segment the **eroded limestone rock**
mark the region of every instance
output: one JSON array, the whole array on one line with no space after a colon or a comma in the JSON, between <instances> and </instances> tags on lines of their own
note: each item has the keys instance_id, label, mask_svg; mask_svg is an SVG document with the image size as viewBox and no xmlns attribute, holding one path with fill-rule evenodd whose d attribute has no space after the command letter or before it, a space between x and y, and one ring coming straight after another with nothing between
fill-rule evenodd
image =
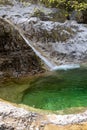
<instances>
[{"instance_id":1,"label":"eroded limestone rock","mask_svg":"<svg viewBox=\"0 0 87 130\"><path fill-rule=\"evenodd\" d=\"M11 20L12 22L18 26L24 31L25 31L26 37L30 39L32 41L32 45L38 50L46 57L50 59L48 60L56 63L56 65L64 64L77 63L86 62L87 56L87 29L86 25L77 24L76 22L72 21L72 20L76 20L80 22L83 21L83 16L82 12L80 15L73 13L70 19L72 19L69 21L64 22L65 21L65 17L63 22L62 24L61 22L61 18L59 17L59 13L61 13L61 10L47 8L42 5L36 4L32 4L24 6L23 4L19 3L15 6L15 5L12 7L8 6L6 7L4 6L1 8L0 15L1 16ZM86 22L86 12L84 12L84 18ZM57 16L60 20L60 22L58 19L57 21Z\"/></svg>"},{"instance_id":2,"label":"eroded limestone rock","mask_svg":"<svg viewBox=\"0 0 87 130\"><path fill-rule=\"evenodd\" d=\"M33 40L33 43L32 43L34 46L35 47L39 46L38 47L43 54L48 57L50 61L52 61L58 65L60 64L77 63L86 62L87 56L87 29L86 25L79 24L74 21L67 21L64 23L55 22L49 21L42 21L39 19L35 17L32 18L31 18L26 22L23 24L21 24L21 28L24 30L26 35L29 39Z\"/></svg>"},{"instance_id":3,"label":"eroded limestone rock","mask_svg":"<svg viewBox=\"0 0 87 130\"><path fill-rule=\"evenodd\" d=\"M74 27L70 28L72 27L65 25L67 24L57 22L49 21L42 21L38 18L37 17L33 17L31 18L27 21L24 23L20 25L31 40L33 40L33 39L37 41L39 41L44 43L45 41L45 43L48 42L46 43L51 42L63 42L67 41L70 37L74 36L75 33L76 35L75 29Z\"/></svg>"},{"instance_id":4,"label":"eroded limestone rock","mask_svg":"<svg viewBox=\"0 0 87 130\"><path fill-rule=\"evenodd\" d=\"M32 112L28 110L23 109L25 108L16 107L18 106L13 106L12 104L2 101L0 101L0 129L3 130L81 130L79 129L83 130L87 130L87 111L85 111L85 112L74 115L74 114L67 115L63 115L47 114L43 113L39 112L40 113L36 112Z\"/></svg>"},{"instance_id":5,"label":"eroded limestone rock","mask_svg":"<svg viewBox=\"0 0 87 130\"><path fill-rule=\"evenodd\" d=\"M21 36L18 30L5 20L1 18L0 19L0 69L1 75L3 72L3 74L7 73L11 75L17 76L19 74L34 74L40 72L42 70L41 67L40 59L36 56L32 49L28 46Z\"/></svg>"}]
</instances>

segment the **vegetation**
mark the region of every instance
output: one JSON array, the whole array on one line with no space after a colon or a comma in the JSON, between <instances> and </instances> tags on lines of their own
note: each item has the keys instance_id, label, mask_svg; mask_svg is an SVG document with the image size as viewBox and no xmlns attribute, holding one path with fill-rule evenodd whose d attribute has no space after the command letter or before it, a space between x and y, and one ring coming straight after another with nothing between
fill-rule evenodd
<instances>
[{"instance_id":1,"label":"vegetation","mask_svg":"<svg viewBox=\"0 0 87 130\"><path fill-rule=\"evenodd\" d=\"M5 5L13 5L11 1L9 0L0 0L0 4Z\"/></svg>"},{"instance_id":2,"label":"vegetation","mask_svg":"<svg viewBox=\"0 0 87 130\"><path fill-rule=\"evenodd\" d=\"M68 11L74 10L79 11L86 10L87 8L87 0L39 0L42 2L46 5L49 6L53 7L57 7L64 8Z\"/></svg>"},{"instance_id":3,"label":"vegetation","mask_svg":"<svg viewBox=\"0 0 87 130\"><path fill-rule=\"evenodd\" d=\"M72 11L77 11L79 15L80 18L81 14L82 11L82 14L85 13L84 15L86 18L87 8L87 0L18 0L21 2L25 3L25 5L29 3L30 2L35 3L39 3L40 2L44 4L48 7L55 7L65 10L64 16L65 15L67 18L71 13L72 15Z\"/></svg>"},{"instance_id":4,"label":"vegetation","mask_svg":"<svg viewBox=\"0 0 87 130\"><path fill-rule=\"evenodd\" d=\"M45 4L47 6L54 7L58 7L63 8L63 7L67 10L78 10L76 11L86 10L87 8L87 0L20 0L18 1L25 2L30 2L31 1L36 3L37 2L41 2Z\"/></svg>"}]
</instances>

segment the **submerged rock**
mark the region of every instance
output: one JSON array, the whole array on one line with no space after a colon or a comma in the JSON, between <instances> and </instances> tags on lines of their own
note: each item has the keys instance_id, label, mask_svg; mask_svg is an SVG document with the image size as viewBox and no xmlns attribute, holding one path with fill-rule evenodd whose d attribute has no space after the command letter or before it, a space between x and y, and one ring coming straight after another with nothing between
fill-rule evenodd
<instances>
[{"instance_id":1,"label":"submerged rock","mask_svg":"<svg viewBox=\"0 0 87 130\"><path fill-rule=\"evenodd\" d=\"M20 74L20 75L27 74L33 74L38 73L42 70L40 60L35 54L32 49L28 46L21 36L18 30L14 27L8 22L5 20L1 18L0 19L0 70L1 74L6 74L6 72L9 76L9 74L12 75L16 76Z\"/></svg>"}]
</instances>

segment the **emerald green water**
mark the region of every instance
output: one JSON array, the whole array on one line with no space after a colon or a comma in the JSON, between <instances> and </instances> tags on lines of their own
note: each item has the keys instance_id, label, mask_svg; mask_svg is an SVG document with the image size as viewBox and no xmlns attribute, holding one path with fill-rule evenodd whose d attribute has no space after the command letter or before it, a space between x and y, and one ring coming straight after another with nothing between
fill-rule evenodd
<instances>
[{"instance_id":1,"label":"emerald green water","mask_svg":"<svg viewBox=\"0 0 87 130\"><path fill-rule=\"evenodd\" d=\"M40 77L40 76L22 79L3 80L0 80L0 98L5 99L5 100L19 104L21 103L24 104L28 105L32 107L46 110L50 110L54 111L61 110L67 110L68 108L74 108L73 110L77 111L76 110L75 108L86 107L87 107L87 69L85 68L79 68L81 69L76 69L72 70L52 72L51 74L45 75ZM69 112L69 109L68 111L66 112ZM71 111L71 109L70 110Z\"/></svg>"},{"instance_id":2,"label":"emerald green water","mask_svg":"<svg viewBox=\"0 0 87 130\"><path fill-rule=\"evenodd\" d=\"M31 83L30 87L25 91L24 91L22 99L22 103L33 107L42 109L47 110L51 110L55 111L58 110L62 110L73 107L87 107L87 69L73 69L75 70L59 71L58 71L54 73L51 75L39 78L35 81Z\"/></svg>"}]
</instances>

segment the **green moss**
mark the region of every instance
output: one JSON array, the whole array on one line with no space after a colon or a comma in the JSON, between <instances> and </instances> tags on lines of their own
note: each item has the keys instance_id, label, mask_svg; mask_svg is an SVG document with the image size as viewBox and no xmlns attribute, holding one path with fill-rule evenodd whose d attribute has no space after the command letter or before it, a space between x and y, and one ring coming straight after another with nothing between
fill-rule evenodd
<instances>
[{"instance_id":1,"label":"green moss","mask_svg":"<svg viewBox=\"0 0 87 130\"><path fill-rule=\"evenodd\" d=\"M74 1L70 0L39 0L42 2L46 5L48 6L55 7L66 8L66 10L74 10L72 9L80 11L83 10L87 9L87 1L85 0L82 1L78 0L72 0Z\"/></svg>"},{"instance_id":2,"label":"green moss","mask_svg":"<svg viewBox=\"0 0 87 130\"><path fill-rule=\"evenodd\" d=\"M9 0L0 0L0 4L5 5L13 5L11 1Z\"/></svg>"}]
</instances>

